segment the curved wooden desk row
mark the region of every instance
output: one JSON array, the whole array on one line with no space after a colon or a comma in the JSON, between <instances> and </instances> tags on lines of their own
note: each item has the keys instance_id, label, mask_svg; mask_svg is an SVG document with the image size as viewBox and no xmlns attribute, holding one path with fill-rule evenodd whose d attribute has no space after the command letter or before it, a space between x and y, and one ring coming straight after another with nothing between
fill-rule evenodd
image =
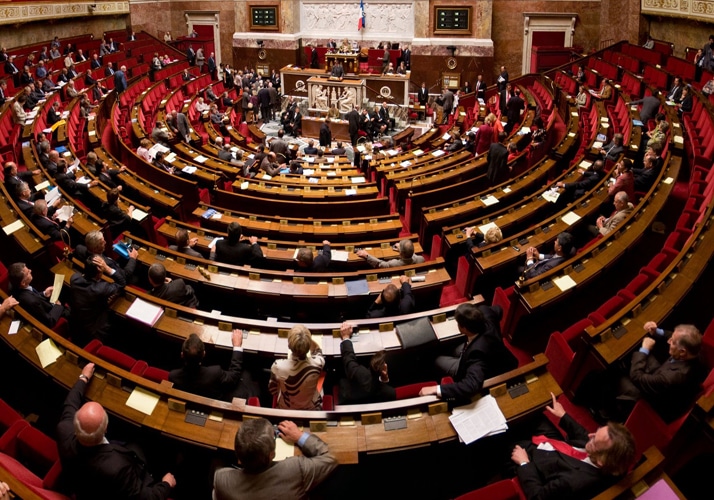
<instances>
[{"instance_id":1,"label":"curved wooden desk row","mask_svg":"<svg viewBox=\"0 0 714 500\"><path fill-rule=\"evenodd\" d=\"M85 362L95 362L97 373L88 387L87 398L101 403L110 413L128 421L191 444L216 449L233 450L233 439L243 417L260 416L276 421L288 418L302 425L307 425L330 445L331 450L342 464L358 463L360 452L374 453L434 444L455 439L456 434L448 419L448 406L431 396L374 405L342 406L333 411L316 411L304 412L245 406L245 401L236 399L230 403L208 399L173 389L168 381L157 384L120 369L84 351L38 323L19 307L15 313L25 324L17 335L2 334L4 340L31 364L42 371L36 349L41 340L49 338L65 353L43 371L62 386L72 387ZM547 359L540 354L531 364L485 382L483 394L493 394L506 418L512 422L541 409L550 402L550 392L560 395L561 391L546 369ZM121 387L140 388L159 397L150 416L126 405L129 394ZM408 414L407 429L386 432L382 423L383 416ZM209 417L202 428L185 422L186 410L202 412ZM526 382L529 393L512 398L506 389L507 383ZM0 322L0 331L7 332L12 318L5 316Z\"/></svg>"},{"instance_id":2,"label":"curved wooden desk row","mask_svg":"<svg viewBox=\"0 0 714 500\"><path fill-rule=\"evenodd\" d=\"M398 239L402 226L398 214L394 214L371 217L362 217L339 219L324 219L296 218L272 216L258 216L240 211L232 211L219 206L203 204L192 212L198 218L202 227L214 229L226 233L228 224L235 221L242 226L246 235L265 236L272 238L279 234L280 239L293 239L299 241L310 238L319 241L326 239L332 242L358 242L365 239ZM208 210L216 210L219 216L203 217Z\"/></svg>"},{"instance_id":3,"label":"curved wooden desk row","mask_svg":"<svg viewBox=\"0 0 714 500\"><path fill-rule=\"evenodd\" d=\"M398 241L393 239L385 240L363 241L356 244L342 243L331 244L331 249L348 252L346 261L332 259L330 267L334 269L354 270L358 268L365 268L369 266L365 260L355 254L355 249L361 248L366 250L372 255L383 260L399 258L399 250L394 248ZM266 261L270 268L283 269L289 269L295 266L296 251L300 248L305 247L311 249L314 254L322 248L322 241L297 242L274 240L263 237L259 239ZM177 229L182 228L188 230L190 238L197 237L200 239L194 248L205 255L209 255L210 251L208 246L215 237L226 237L227 233L208 229L196 229L195 225L176 220L169 217L156 229L157 233L171 243L175 243L175 237ZM415 254L421 254L423 250L418 240L418 235L412 234L400 238L399 241L407 239L413 242Z\"/></svg>"},{"instance_id":4,"label":"curved wooden desk row","mask_svg":"<svg viewBox=\"0 0 714 500\"><path fill-rule=\"evenodd\" d=\"M627 252L636 251L636 245L649 226L653 223L667 201L679 172L681 161L680 157L671 157L660 173L660 177L650 190L633 211L615 230L604 236L575 257L567 260L562 264L530 280L519 282L516 289L521 298L521 302L529 312L546 307L568 295L583 291L583 286L594 278L606 272ZM545 290L542 284L548 280L554 281L567 275L576 285L561 290L560 286L555 286ZM670 179L669 183L661 182L666 179Z\"/></svg>"}]
</instances>

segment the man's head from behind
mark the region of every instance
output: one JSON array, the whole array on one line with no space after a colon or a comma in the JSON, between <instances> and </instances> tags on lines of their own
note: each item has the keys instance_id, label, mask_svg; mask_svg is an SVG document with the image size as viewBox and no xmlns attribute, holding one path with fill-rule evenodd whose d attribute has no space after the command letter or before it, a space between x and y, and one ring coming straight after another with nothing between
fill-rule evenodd
<instances>
[{"instance_id":1,"label":"man's head from behind","mask_svg":"<svg viewBox=\"0 0 714 500\"><path fill-rule=\"evenodd\" d=\"M307 248L300 248L296 257L297 263L300 268L310 268L313 263L313 254L311 250Z\"/></svg>"},{"instance_id":2,"label":"man's head from behind","mask_svg":"<svg viewBox=\"0 0 714 500\"><path fill-rule=\"evenodd\" d=\"M381 293L381 299L385 306L388 307L395 306L399 301L399 289L393 284L388 284Z\"/></svg>"},{"instance_id":3,"label":"man's head from behind","mask_svg":"<svg viewBox=\"0 0 714 500\"><path fill-rule=\"evenodd\" d=\"M485 320L482 313L475 304L467 303L462 303L455 309L454 317L459 328L459 331L465 335L475 336L483 332L485 325Z\"/></svg>"},{"instance_id":4,"label":"man's head from behind","mask_svg":"<svg viewBox=\"0 0 714 500\"><path fill-rule=\"evenodd\" d=\"M93 402L88 402L81 407L76 413L74 417L74 422L75 436L80 444L87 447L96 446L103 442L106 432L108 424L108 416L105 410L99 403Z\"/></svg>"},{"instance_id":5,"label":"man's head from behind","mask_svg":"<svg viewBox=\"0 0 714 500\"><path fill-rule=\"evenodd\" d=\"M557 237L554 246L555 253L561 256L569 256L572 252L574 244L572 235L567 232L561 232Z\"/></svg>"},{"instance_id":6,"label":"man's head from behind","mask_svg":"<svg viewBox=\"0 0 714 500\"><path fill-rule=\"evenodd\" d=\"M162 263L155 263L150 266L148 273L148 278L151 284L153 288L164 284L166 277L166 270Z\"/></svg>"},{"instance_id":7,"label":"man's head from behind","mask_svg":"<svg viewBox=\"0 0 714 500\"><path fill-rule=\"evenodd\" d=\"M231 222L228 226L227 230L228 240L228 244L235 244L239 241L242 234L242 228L239 223L235 222Z\"/></svg>"},{"instance_id":8,"label":"man's head from behind","mask_svg":"<svg viewBox=\"0 0 714 500\"><path fill-rule=\"evenodd\" d=\"M201 363L205 355L205 349L203 341L199 338L197 334L193 333L183 342L181 355L184 362L187 367L198 367Z\"/></svg>"},{"instance_id":9,"label":"man's head from behind","mask_svg":"<svg viewBox=\"0 0 714 500\"><path fill-rule=\"evenodd\" d=\"M605 426L598 428L596 432L589 434L590 440L585 444L585 449L592 461L599 466L604 473L616 476L621 476L627 473L635 458L635 444L633 436L625 426L618 423L610 422Z\"/></svg>"},{"instance_id":10,"label":"man's head from behind","mask_svg":"<svg viewBox=\"0 0 714 500\"><path fill-rule=\"evenodd\" d=\"M404 239L399 242L399 251L401 259L412 259L414 252L414 246L412 241L408 239Z\"/></svg>"},{"instance_id":11,"label":"man's head from behind","mask_svg":"<svg viewBox=\"0 0 714 500\"><path fill-rule=\"evenodd\" d=\"M270 465L275 456L275 432L273 427L269 421L263 418L258 418L254 419L245 419L242 424L235 437L234 445L237 461L247 473L254 474L260 473L267 469Z\"/></svg>"}]
</instances>

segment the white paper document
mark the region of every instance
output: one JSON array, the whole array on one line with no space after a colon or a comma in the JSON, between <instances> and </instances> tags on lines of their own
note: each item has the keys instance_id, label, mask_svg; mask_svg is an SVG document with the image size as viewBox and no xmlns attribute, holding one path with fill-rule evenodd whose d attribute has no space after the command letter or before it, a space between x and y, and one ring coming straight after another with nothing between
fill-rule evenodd
<instances>
[{"instance_id":1,"label":"white paper document","mask_svg":"<svg viewBox=\"0 0 714 500\"><path fill-rule=\"evenodd\" d=\"M134 209L132 213L132 219L137 221L140 222L144 220L148 215L148 213L142 210L135 208Z\"/></svg>"},{"instance_id":2,"label":"white paper document","mask_svg":"<svg viewBox=\"0 0 714 500\"><path fill-rule=\"evenodd\" d=\"M58 299L62 289L64 283L64 279L65 275L63 274L55 274L54 278L53 289L52 293L50 297L49 302L52 304L56 303Z\"/></svg>"},{"instance_id":3,"label":"white paper document","mask_svg":"<svg viewBox=\"0 0 714 500\"><path fill-rule=\"evenodd\" d=\"M341 250L331 250L331 261L347 262L349 254L349 252Z\"/></svg>"},{"instance_id":4,"label":"white paper document","mask_svg":"<svg viewBox=\"0 0 714 500\"><path fill-rule=\"evenodd\" d=\"M575 213L571 211L563 215L562 220L562 221L568 225L571 225L580 219L581 217Z\"/></svg>"},{"instance_id":5,"label":"white paper document","mask_svg":"<svg viewBox=\"0 0 714 500\"><path fill-rule=\"evenodd\" d=\"M163 312L163 308L159 307L137 298L129 308L125 314L129 317L135 319L148 325L153 326L159 318Z\"/></svg>"},{"instance_id":6,"label":"white paper document","mask_svg":"<svg viewBox=\"0 0 714 500\"><path fill-rule=\"evenodd\" d=\"M493 205L499 203L498 199L492 195L488 195L486 198L482 198L481 200L484 205L488 206Z\"/></svg>"},{"instance_id":7,"label":"white paper document","mask_svg":"<svg viewBox=\"0 0 714 500\"><path fill-rule=\"evenodd\" d=\"M3 227L3 231L8 235L9 235L22 228L24 225L22 221L18 219L14 222Z\"/></svg>"},{"instance_id":8,"label":"white paper document","mask_svg":"<svg viewBox=\"0 0 714 500\"><path fill-rule=\"evenodd\" d=\"M562 291L565 291L576 286L576 282L568 275L564 275L564 276L557 278L553 280L554 284Z\"/></svg>"},{"instance_id":9,"label":"white paper document","mask_svg":"<svg viewBox=\"0 0 714 500\"><path fill-rule=\"evenodd\" d=\"M455 408L449 418L461 441L467 445L483 437L504 432L508 428L505 417L498 406L497 401L490 395L486 395L474 403L466 406Z\"/></svg>"}]
</instances>

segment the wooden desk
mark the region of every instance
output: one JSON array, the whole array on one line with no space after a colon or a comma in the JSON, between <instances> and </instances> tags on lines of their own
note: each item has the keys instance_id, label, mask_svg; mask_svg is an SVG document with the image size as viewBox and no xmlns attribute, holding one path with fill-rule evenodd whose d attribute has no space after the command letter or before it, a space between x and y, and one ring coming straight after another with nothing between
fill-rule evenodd
<instances>
[{"instance_id":1,"label":"wooden desk","mask_svg":"<svg viewBox=\"0 0 714 500\"><path fill-rule=\"evenodd\" d=\"M302 135L308 137L318 138L320 129L325 120L320 118L309 117L305 116L302 120ZM331 120L329 127L331 131L333 140L350 141L349 131L347 122L343 120Z\"/></svg>"}]
</instances>

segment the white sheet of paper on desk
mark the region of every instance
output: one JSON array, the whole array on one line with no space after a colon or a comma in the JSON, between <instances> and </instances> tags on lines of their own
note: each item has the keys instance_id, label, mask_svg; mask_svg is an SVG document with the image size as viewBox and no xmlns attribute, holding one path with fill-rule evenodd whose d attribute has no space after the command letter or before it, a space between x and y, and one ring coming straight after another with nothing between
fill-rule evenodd
<instances>
[{"instance_id":1,"label":"white sheet of paper on desk","mask_svg":"<svg viewBox=\"0 0 714 500\"><path fill-rule=\"evenodd\" d=\"M480 200L484 203L484 205L488 206L493 205L499 203L499 200L495 197L492 195L490 195L485 198Z\"/></svg>"},{"instance_id":2,"label":"white sheet of paper on desk","mask_svg":"<svg viewBox=\"0 0 714 500\"><path fill-rule=\"evenodd\" d=\"M438 339L441 340L448 338L454 337L460 334L458 326L453 318L450 318L445 321L437 323L432 323L432 326L435 332Z\"/></svg>"},{"instance_id":3,"label":"white sheet of paper on desk","mask_svg":"<svg viewBox=\"0 0 714 500\"><path fill-rule=\"evenodd\" d=\"M580 162L579 167L587 170L588 169L591 167L592 163L592 162L584 160Z\"/></svg>"},{"instance_id":4,"label":"white sheet of paper on desk","mask_svg":"<svg viewBox=\"0 0 714 500\"><path fill-rule=\"evenodd\" d=\"M562 221L568 225L571 225L579 220L581 217L575 213L571 211L563 215L562 220Z\"/></svg>"},{"instance_id":5,"label":"white sheet of paper on desk","mask_svg":"<svg viewBox=\"0 0 714 500\"><path fill-rule=\"evenodd\" d=\"M391 149L386 151L386 153L390 156L394 156L398 154L398 151L395 149Z\"/></svg>"},{"instance_id":6,"label":"white sheet of paper on desk","mask_svg":"<svg viewBox=\"0 0 714 500\"><path fill-rule=\"evenodd\" d=\"M55 362L62 354L62 353L51 339L49 338L37 344L36 350L42 367L45 368Z\"/></svg>"},{"instance_id":7,"label":"white sheet of paper on desk","mask_svg":"<svg viewBox=\"0 0 714 500\"><path fill-rule=\"evenodd\" d=\"M65 222L69 220L72 216L74 212L74 208L69 205L64 205L58 210L57 210L55 215L57 220Z\"/></svg>"},{"instance_id":8,"label":"white sheet of paper on desk","mask_svg":"<svg viewBox=\"0 0 714 500\"><path fill-rule=\"evenodd\" d=\"M592 146L592 148L597 149L601 149L603 145L603 143L599 141L595 141Z\"/></svg>"},{"instance_id":9,"label":"white sheet of paper on desk","mask_svg":"<svg viewBox=\"0 0 714 500\"><path fill-rule=\"evenodd\" d=\"M182 170L182 172L189 174L194 174L197 170L197 168L198 167L186 165Z\"/></svg>"},{"instance_id":10,"label":"white sheet of paper on desk","mask_svg":"<svg viewBox=\"0 0 714 500\"><path fill-rule=\"evenodd\" d=\"M357 336L353 336L352 340L353 342L353 347L356 354L364 354L376 352L381 350L384 348L380 331L371 331L366 333L361 333Z\"/></svg>"},{"instance_id":11,"label":"white sheet of paper on desk","mask_svg":"<svg viewBox=\"0 0 714 500\"><path fill-rule=\"evenodd\" d=\"M333 157L329 157L328 159L327 157L327 161L328 165L329 163L333 163L335 162L335 158Z\"/></svg>"},{"instance_id":12,"label":"white sheet of paper on desk","mask_svg":"<svg viewBox=\"0 0 714 500\"><path fill-rule=\"evenodd\" d=\"M443 140L449 140L451 136L449 135L451 134L445 133L442 137Z\"/></svg>"},{"instance_id":13,"label":"white sheet of paper on desk","mask_svg":"<svg viewBox=\"0 0 714 500\"><path fill-rule=\"evenodd\" d=\"M550 202L552 203L556 203L558 199L560 194L556 186L544 192L542 196L545 200Z\"/></svg>"},{"instance_id":14,"label":"white sheet of paper on desk","mask_svg":"<svg viewBox=\"0 0 714 500\"><path fill-rule=\"evenodd\" d=\"M394 330L386 332L380 332L382 347L382 349L398 348L402 346L395 329Z\"/></svg>"},{"instance_id":15,"label":"white sheet of paper on desk","mask_svg":"<svg viewBox=\"0 0 714 500\"><path fill-rule=\"evenodd\" d=\"M262 179L265 180L271 180L272 178L273 177L267 174L263 174Z\"/></svg>"},{"instance_id":16,"label":"white sheet of paper on desk","mask_svg":"<svg viewBox=\"0 0 714 500\"><path fill-rule=\"evenodd\" d=\"M668 177L662 180L664 181L661 181L665 184L672 184L672 183L674 179L672 177Z\"/></svg>"},{"instance_id":17,"label":"white sheet of paper on desk","mask_svg":"<svg viewBox=\"0 0 714 500\"><path fill-rule=\"evenodd\" d=\"M22 221L18 219L14 222L3 227L3 231L8 235L9 235L25 226L24 225Z\"/></svg>"},{"instance_id":18,"label":"white sheet of paper on desk","mask_svg":"<svg viewBox=\"0 0 714 500\"><path fill-rule=\"evenodd\" d=\"M412 164L409 160L405 160L400 163L400 166L404 167L408 167L412 165Z\"/></svg>"},{"instance_id":19,"label":"white sheet of paper on desk","mask_svg":"<svg viewBox=\"0 0 714 500\"><path fill-rule=\"evenodd\" d=\"M126 405L147 415L151 415L156 407L160 399L158 395L140 387L135 387L126 402Z\"/></svg>"},{"instance_id":20,"label":"white sheet of paper on desk","mask_svg":"<svg viewBox=\"0 0 714 500\"><path fill-rule=\"evenodd\" d=\"M319 182L319 178L315 177L311 177L308 179L308 183L313 184L318 184Z\"/></svg>"},{"instance_id":21,"label":"white sheet of paper on desk","mask_svg":"<svg viewBox=\"0 0 714 500\"><path fill-rule=\"evenodd\" d=\"M228 331L217 331L213 341L217 345L227 347L233 347L232 340L232 332ZM218 310L219 314L220 316L220 312Z\"/></svg>"},{"instance_id":22,"label":"white sheet of paper on desk","mask_svg":"<svg viewBox=\"0 0 714 500\"><path fill-rule=\"evenodd\" d=\"M346 196L352 196L357 194L357 190L355 189L346 189L345 188L344 193Z\"/></svg>"},{"instance_id":23,"label":"white sheet of paper on desk","mask_svg":"<svg viewBox=\"0 0 714 500\"><path fill-rule=\"evenodd\" d=\"M683 144L683 137L679 135L675 135L674 138L674 143L677 144Z\"/></svg>"},{"instance_id":24,"label":"white sheet of paper on desk","mask_svg":"<svg viewBox=\"0 0 714 500\"><path fill-rule=\"evenodd\" d=\"M75 181L79 184L83 184L85 185L90 183L91 181L91 179L87 176L85 176Z\"/></svg>"},{"instance_id":25,"label":"white sheet of paper on desk","mask_svg":"<svg viewBox=\"0 0 714 500\"><path fill-rule=\"evenodd\" d=\"M295 445L288 443L281 438L277 438L275 441L275 455L272 461L281 461L286 459L295 455Z\"/></svg>"},{"instance_id":26,"label":"white sheet of paper on desk","mask_svg":"<svg viewBox=\"0 0 714 500\"><path fill-rule=\"evenodd\" d=\"M348 262L349 252L342 250L331 250L331 259L332 261L341 262Z\"/></svg>"},{"instance_id":27,"label":"white sheet of paper on desk","mask_svg":"<svg viewBox=\"0 0 714 500\"><path fill-rule=\"evenodd\" d=\"M249 350L254 351L258 351L260 347L260 339L263 335L255 332L249 333L243 337L243 345L242 343L243 348Z\"/></svg>"},{"instance_id":28,"label":"white sheet of paper on desk","mask_svg":"<svg viewBox=\"0 0 714 500\"><path fill-rule=\"evenodd\" d=\"M132 219L137 221L140 222L144 220L148 215L148 213L142 210L135 208L134 209L132 213Z\"/></svg>"},{"instance_id":29,"label":"white sheet of paper on desk","mask_svg":"<svg viewBox=\"0 0 714 500\"><path fill-rule=\"evenodd\" d=\"M512 189L510 187L507 187L503 188L503 193L507 193L505 194L511 193Z\"/></svg>"},{"instance_id":30,"label":"white sheet of paper on desk","mask_svg":"<svg viewBox=\"0 0 714 500\"><path fill-rule=\"evenodd\" d=\"M352 184L365 183L366 181L365 177L361 176L356 176L358 177L353 177L350 179Z\"/></svg>"},{"instance_id":31,"label":"white sheet of paper on desk","mask_svg":"<svg viewBox=\"0 0 714 500\"><path fill-rule=\"evenodd\" d=\"M576 286L576 282L568 275L564 275L564 276L557 278L553 280L554 283L561 291L565 291Z\"/></svg>"},{"instance_id":32,"label":"white sheet of paper on desk","mask_svg":"<svg viewBox=\"0 0 714 500\"><path fill-rule=\"evenodd\" d=\"M505 416L501 411L495 398L490 395L485 395L475 402L467 406L459 407L454 409L449 419L460 438L464 443L469 444L481 438L486 436L503 432L508 428Z\"/></svg>"},{"instance_id":33,"label":"white sheet of paper on desk","mask_svg":"<svg viewBox=\"0 0 714 500\"><path fill-rule=\"evenodd\" d=\"M280 337L274 334L267 335L263 335L263 337L273 337L272 343L268 344L272 346L269 350L265 349L267 352L273 352L280 355L284 355L288 356L290 352L288 348L288 341L287 337Z\"/></svg>"},{"instance_id":34,"label":"white sheet of paper on desk","mask_svg":"<svg viewBox=\"0 0 714 500\"><path fill-rule=\"evenodd\" d=\"M412 152L412 154L416 157L420 156L425 153L424 152L424 151L420 149L418 149Z\"/></svg>"},{"instance_id":35,"label":"white sheet of paper on desk","mask_svg":"<svg viewBox=\"0 0 714 500\"><path fill-rule=\"evenodd\" d=\"M18 333L21 323L19 320L16 320L12 321L9 328L8 335L13 335Z\"/></svg>"},{"instance_id":36,"label":"white sheet of paper on desk","mask_svg":"<svg viewBox=\"0 0 714 500\"><path fill-rule=\"evenodd\" d=\"M160 307L149 303L138 298L136 298L125 314L129 317L135 319L150 326L153 326L163 313L163 309Z\"/></svg>"},{"instance_id":37,"label":"white sheet of paper on desk","mask_svg":"<svg viewBox=\"0 0 714 500\"><path fill-rule=\"evenodd\" d=\"M219 212L215 212L210 218L213 220L219 220L221 219L223 214Z\"/></svg>"},{"instance_id":38,"label":"white sheet of paper on desk","mask_svg":"<svg viewBox=\"0 0 714 500\"><path fill-rule=\"evenodd\" d=\"M313 170L315 169L303 169L303 175L308 176L313 175L315 171Z\"/></svg>"},{"instance_id":39,"label":"white sheet of paper on desk","mask_svg":"<svg viewBox=\"0 0 714 500\"><path fill-rule=\"evenodd\" d=\"M207 162L207 157L203 156L204 155L200 155L194 158L194 160L195 162L203 164L206 160Z\"/></svg>"},{"instance_id":40,"label":"white sheet of paper on desk","mask_svg":"<svg viewBox=\"0 0 714 500\"><path fill-rule=\"evenodd\" d=\"M40 191L41 190L49 187L50 185L49 181L46 180L41 183L36 185L35 188L36 191Z\"/></svg>"},{"instance_id":41,"label":"white sheet of paper on desk","mask_svg":"<svg viewBox=\"0 0 714 500\"><path fill-rule=\"evenodd\" d=\"M249 188L249 181L245 181L240 184L240 188L241 190L245 190Z\"/></svg>"},{"instance_id":42,"label":"white sheet of paper on desk","mask_svg":"<svg viewBox=\"0 0 714 500\"><path fill-rule=\"evenodd\" d=\"M304 157L303 160L308 163L312 163L314 162L314 158L312 157Z\"/></svg>"},{"instance_id":43,"label":"white sheet of paper on desk","mask_svg":"<svg viewBox=\"0 0 714 500\"><path fill-rule=\"evenodd\" d=\"M492 228L498 228L497 224L494 222L489 222L489 223L479 226L478 227L479 231L483 234L485 235L488 230Z\"/></svg>"},{"instance_id":44,"label":"white sheet of paper on desk","mask_svg":"<svg viewBox=\"0 0 714 500\"><path fill-rule=\"evenodd\" d=\"M433 157L439 157L445 154L443 150L436 150L431 153Z\"/></svg>"}]
</instances>

